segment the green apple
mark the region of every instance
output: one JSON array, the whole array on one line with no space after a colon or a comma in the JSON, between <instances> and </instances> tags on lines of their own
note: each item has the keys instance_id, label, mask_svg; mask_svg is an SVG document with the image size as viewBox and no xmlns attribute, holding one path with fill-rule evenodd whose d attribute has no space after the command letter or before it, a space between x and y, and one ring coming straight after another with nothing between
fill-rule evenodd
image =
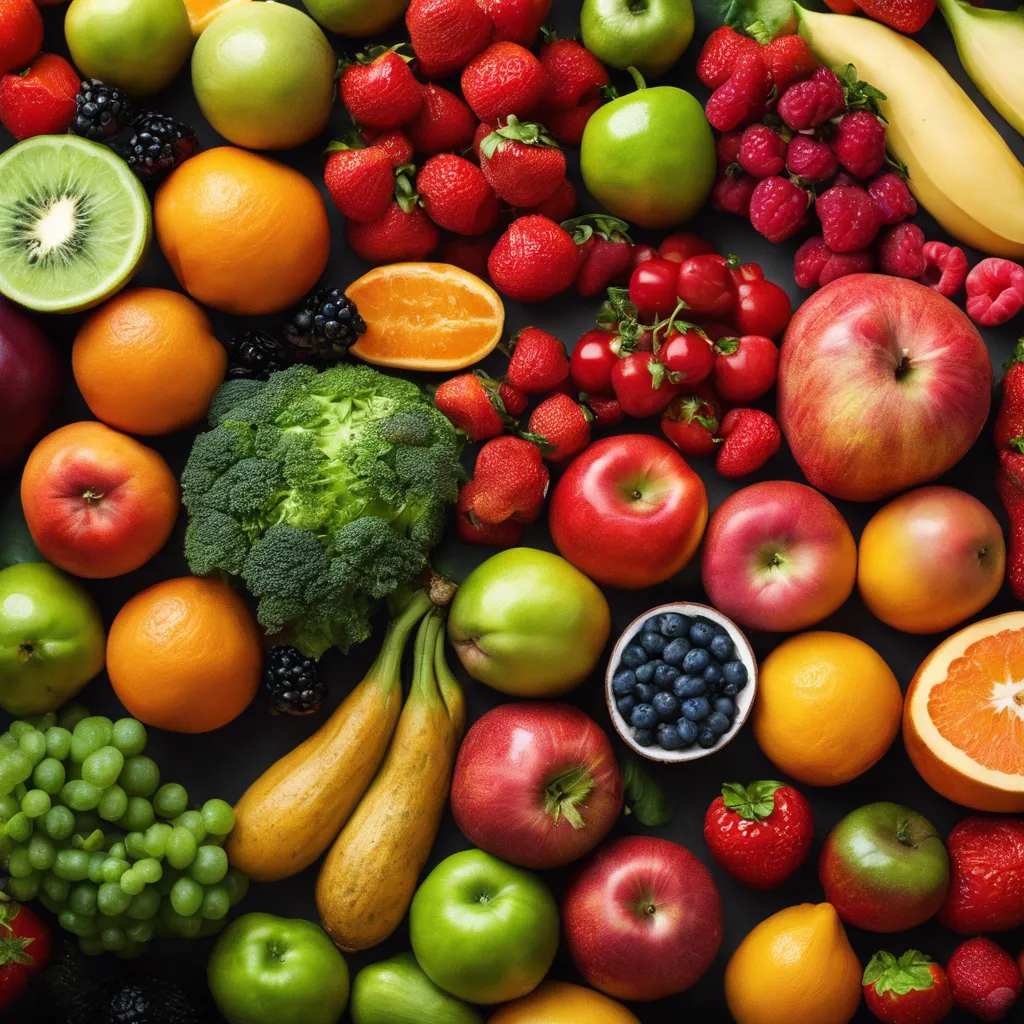
<instances>
[{"instance_id":1,"label":"green apple","mask_svg":"<svg viewBox=\"0 0 1024 1024\"><path fill-rule=\"evenodd\" d=\"M192 79L195 95L205 117L222 136L238 145L256 149L288 149L302 144L320 133L327 124L334 98L336 59L327 37L311 18L295 8L268 0L245 4L222 13L201 35L192 56Z\"/></svg>"},{"instance_id":2,"label":"green apple","mask_svg":"<svg viewBox=\"0 0 1024 1024\"><path fill-rule=\"evenodd\" d=\"M482 1017L470 1006L439 988L428 978L411 953L404 953L361 969L353 981L350 1010L353 1024L482 1024Z\"/></svg>"},{"instance_id":3,"label":"green apple","mask_svg":"<svg viewBox=\"0 0 1024 1024\"><path fill-rule=\"evenodd\" d=\"M694 16L691 0L584 0L580 18L582 40L586 48L606 64L622 70L632 66L645 75L656 77L666 72L681 56L691 41L694 31Z\"/></svg>"},{"instance_id":4,"label":"green apple","mask_svg":"<svg viewBox=\"0 0 1024 1024\"><path fill-rule=\"evenodd\" d=\"M644 228L661 229L680 225L695 215L707 199L715 179L717 165L713 133L700 103L687 91L666 85L647 89L641 76L634 74L639 90L601 106L587 122L581 145L581 170L588 191L612 213Z\"/></svg>"},{"instance_id":5,"label":"green apple","mask_svg":"<svg viewBox=\"0 0 1024 1024\"><path fill-rule=\"evenodd\" d=\"M559 939L559 917L556 903L544 882L536 875L475 849L452 855L438 865L419 886L410 908L410 932L414 955L428 978L441 988L472 1003L489 1005L525 996L542 981L554 959Z\"/></svg>"},{"instance_id":6,"label":"green apple","mask_svg":"<svg viewBox=\"0 0 1024 1024\"><path fill-rule=\"evenodd\" d=\"M346 1008L349 996L349 972L344 958L321 928L307 920L283 918L264 913L249 913L236 919L221 934L210 955L207 965L208 984L219 1011L230 1024L337 1024Z\"/></svg>"},{"instance_id":7,"label":"green apple","mask_svg":"<svg viewBox=\"0 0 1024 1024\"><path fill-rule=\"evenodd\" d=\"M25 520L19 492L15 490L4 505L0 509L0 569L24 562L40 562L45 561L32 539Z\"/></svg>"},{"instance_id":8,"label":"green apple","mask_svg":"<svg viewBox=\"0 0 1024 1024\"><path fill-rule=\"evenodd\" d=\"M525 697L552 697L562 695L581 683L595 668L610 632L610 614L606 599L595 584L564 559L552 553L528 548L512 548L493 556L476 568L458 589L449 616L449 636L464 667L472 677L504 693Z\"/></svg>"},{"instance_id":9,"label":"green apple","mask_svg":"<svg viewBox=\"0 0 1024 1024\"><path fill-rule=\"evenodd\" d=\"M72 0L65 17L65 35L73 62L84 78L95 78L120 87L133 96L147 96L167 86L187 60L193 44L193 37L184 0Z\"/></svg>"},{"instance_id":10,"label":"green apple","mask_svg":"<svg viewBox=\"0 0 1024 1024\"><path fill-rule=\"evenodd\" d=\"M0 706L16 717L45 713L55 710L76 694L103 669L105 661L105 634L99 611L91 597L79 584L46 562L26 562L0 570Z\"/></svg>"},{"instance_id":11,"label":"green apple","mask_svg":"<svg viewBox=\"0 0 1024 1024\"><path fill-rule=\"evenodd\" d=\"M409 4L409 0L303 0L304 5L315 20L325 27L341 35L352 38L363 38L383 33L404 14Z\"/></svg>"}]
</instances>

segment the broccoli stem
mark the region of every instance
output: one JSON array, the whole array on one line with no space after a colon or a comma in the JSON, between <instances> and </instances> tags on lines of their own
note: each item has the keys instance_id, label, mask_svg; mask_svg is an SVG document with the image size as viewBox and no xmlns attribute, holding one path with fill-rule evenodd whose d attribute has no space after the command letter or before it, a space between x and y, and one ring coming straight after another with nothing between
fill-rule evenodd
<instances>
[{"instance_id":1,"label":"broccoli stem","mask_svg":"<svg viewBox=\"0 0 1024 1024\"><path fill-rule=\"evenodd\" d=\"M389 623L380 652L369 673L388 681L399 681L401 664L409 635L416 624L433 606L427 591L421 590L414 594L401 613Z\"/></svg>"},{"instance_id":2,"label":"broccoli stem","mask_svg":"<svg viewBox=\"0 0 1024 1024\"><path fill-rule=\"evenodd\" d=\"M417 634L414 652L413 678L408 699L421 701L427 704L434 704L441 707L443 703L435 674L435 651L444 620L444 611L435 608L422 620Z\"/></svg>"}]
</instances>

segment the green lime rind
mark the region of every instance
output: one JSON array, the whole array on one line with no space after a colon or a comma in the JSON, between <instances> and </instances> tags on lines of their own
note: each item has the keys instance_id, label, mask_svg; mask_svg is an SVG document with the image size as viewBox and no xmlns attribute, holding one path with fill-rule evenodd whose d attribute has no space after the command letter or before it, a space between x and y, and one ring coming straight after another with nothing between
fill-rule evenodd
<instances>
[{"instance_id":1,"label":"green lime rind","mask_svg":"<svg viewBox=\"0 0 1024 1024\"><path fill-rule=\"evenodd\" d=\"M71 135L37 136L19 143L0 155L0 294L31 310L50 313L71 313L91 308L114 294L130 280L147 255L152 235L152 213L145 190L128 165L105 146ZM25 219L18 212L33 208L46 198L69 194L82 198L76 209L84 210L89 223L83 245L67 259L31 260L21 226Z\"/></svg>"}]
</instances>

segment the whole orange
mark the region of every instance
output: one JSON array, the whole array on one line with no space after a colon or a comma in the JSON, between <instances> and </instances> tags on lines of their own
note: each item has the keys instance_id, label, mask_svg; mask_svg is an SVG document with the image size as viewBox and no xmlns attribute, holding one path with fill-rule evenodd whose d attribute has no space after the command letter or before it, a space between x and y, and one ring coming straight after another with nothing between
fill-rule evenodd
<instances>
[{"instance_id":1,"label":"whole orange","mask_svg":"<svg viewBox=\"0 0 1024 1024\"><path fill-rule=\"evenodd\" d=\"M318 281L327 263L331 238L324 202L314 184L302 174L275 161L238 148L222 147L203 152L180 165L159 189L153 206L158 243L184 289L201 303L233 314L258 315L277 312L297 303Z\"/></svg>"},{"instance_id":2,"label":"whole orange","mask_svg":"<svg viewBox=\"0 0 1024 1024\"><path fill-rule=\"evenodd\" d=\"M226 352L213 334L209 318L195 302L180 293L158 288L137 288L124 291L93 312L78 331L72 350L72 363L76 384L93 414L107 424L130 433L146 435L164 434L194 424L204 416L214 393L224 379L227 362Z\"/></svg>"},{"instance_id":3,"label":"whole orange","mask_svg":"<svg viewBox=\"0 0 1024 1024\"><path fill-rule=\"evenodd\" d=\"M575 984L546 980L531 993L501 1007L489 1019L488 1024L639 1024L638 1018L623 1005L598 992Z\"/></svg>"},{"instance_id":4,"label":"whole orange","mask_svg":"<svg viewBox=\"0 0 1024 1024\"><path fill-rule=\"evenodd\" d=\"M206 578L186 577L161 582L134 596L122 607L109 630L107 646L107 671L114 690L129 713L147 725L183 733L201 733L217 729L237 717L251 701L259 685L262 665L262 645L259 629L241 597L223 581Z\"/></svg>"}]
</instances>

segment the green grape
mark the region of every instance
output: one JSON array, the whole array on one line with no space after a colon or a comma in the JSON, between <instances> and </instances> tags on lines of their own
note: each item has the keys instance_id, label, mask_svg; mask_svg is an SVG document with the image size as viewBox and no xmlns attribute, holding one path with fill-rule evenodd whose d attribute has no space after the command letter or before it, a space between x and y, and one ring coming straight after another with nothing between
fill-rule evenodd
<instances>
[{"instance_id":1,"label":"green grape","mask_svg":"<svg viewBox=\"0 0 1024 1024\"><path fill-rule=\"evenodd\" d=\"M165 823L155 823L146 830L144 840L144 847L149 857L162 858L165 854L167 842L173 831L173 827Z\"/></svg>"},{"instance_id":2,"label":"green grape","mask_svg":"<svg viewBox=\"0 0 1024 1024\"><path fill-rule=\"evenodd\" d=\"M52 796L60 792L66 780L64 767L60 760L53 757L47 757L39 762L35 767L33 773L33 785Z\"/></svg>"},{"instance_id":3,"label":"green grape","mask_svg":"<svg viewBox=\"0 0 1024 1024\"><path fill-rule=\"evenodd\" d=\"M95 936L98 931L98 926L95 918L75 913L71 908L59 911L58 920L62 928L81 938L87 938Z\"/></svg>"},{"instance_id":4,"label":"green grape","mask_svg":"<svg viewBox=\"0 0 1024 1024\"><path fill-rule=\"evenodd\" d=\"M174 885L170 894L170 902L175 912L183 917L188 917L198 913L203 899L203 887L192 879L187 877L181 877Z\"/></svg>"},{"instance_id":5,"label":"green grape","mask_svg":"<svg viewBox=\"0 0 1024 1024\"><path fill-rule=\"evenodd\" d=\"M218 847L224 847L228 837L223 835L214 835L208 834L205 840L206 844Z\"/></svg>"},{"instance_id":6,"label":"green grape","mask_svg":"<svg viewBox=\"0 0 1024 1024\"><path fill-rule=\"evenodd\" d=\"M0 797L0 821L7 821L20 810L20 802L11 794L5 794Z\"/></svg>"},{"instance_id":7,"label":"green grape","mask_svg":"<svg viewBox=\"0 0 1024 1024\"><path fill-rule=\"evenodd\" d=\"M133 866L132 870L147 884L152 884L158 882L162 876L162 868L160 862L156 859L152 857L147 857L136 862Z\"/></svg>"},{"instance_id":8,"label":"green grape","mask_svg":"<svg viewBox=\"0 0 1024 1024\"><path fill-rule=\"evenodd\" d=\"M104 791L97 806L98 815L104 820L110 822L119 821L126 813L128 806L129 798L122 788L115 783Z\"/></svg>"},{"instance_id":9,"label":"green grape","mask_svg":"<svg viewBox=\"0 0 1024 1024\"><path fill-rule=\"evenodd\" d=\"M47 837L37 833L29 841L27 848L28 859L33 869L40 871L48 871L53 865L56 858L56 850L52 842Z\"/></svg>"},{"instance_id":10,"label":"green grape","mask_svg":"<svg viewBox=\"0 0 1024 1024\"><path fill-rule=\"evenodd\" d=\"M154 760L144 755L137 755L126 760L117 780L130 796L149 797L155 793L160 783L160 771Z\"/></svg>"},{"instance_id":11,"label":"green grape","mask_svg":"<svg viewBox=\"0 0 1024 1024\"><path fill-rule=\"evenodd\" d=\"M146 884L145 879L133 869L130 869L122 875L119 883L123 891L130 896L135 896L143 890Z\"/></svg>"},{"instance_id":12,"label":"green grape","mask_svg":"<svg viewBox=\"0 0 1024 1024\"><path fill-rule=\"evenodd\" d=\"M193 938L197 937L201 929L202 923L202 919L198 913L190 915L185 915L177 914L173 922L172 926L174 933L183 938Z\"/></svg>"},{"instance_id":13,"label":"green grape","mask_svg":"<svg viewBox=\"0 0 1024 1024\"><path fill-rule=\"evenodd\" d=\"M57 852L54 865L52 870L59 877L72 881L81 881L88 877L89 863L89 854L80 850L64 849Z\"/></svg>"},{"instance_id":14,"label":"green grape","mask_svg":"<svg viewBox=\"0 0 1024 1024\"><path fill-rule=\"evenodd\" d=\"M194 859L198 846L195 837L190 830L182 826L175 826L165 844L165 856L168 863L173 867L182 870L188 867Z\"/></svg>"},{"instance_id":15,"label":"green grape","mask_svg":"<svg viewBox=\"0 0 1024 1024\"><path fill-rule=\"evenodd\" d=\"M57 724L57 716L56 712L51 711L32 719L35 728L40 731L45 733L46 730Z\"/></svg>"},{"instance_id":16,"label":"green grape","mask_svg":"<svg viewBox=\"0 0 1024 1024\"><path fill-rule=\"evenodd\" d=\"M125 914L130 918L136 920L142 920L154 917L158 912L162 902L160 894L153 887L147 886L143 891L132 898L131 903Z\"/></svg>"},{"instance_id":17,"label":"green grape","mask_svg":"<svg viewBox=\"0 0 1024 1024\"><path fill-rule=\"evenodd\" d=\"M130 832L125 839L125 845L127 856L133 860L138 860L147 856L144 844L144 835L139 832Z\"/></svg>"},{"instance_id":18,"label":"green grape","mask_svg":"<svg viewBox=\"0 0 1024 1024\"><path fill-rule=\"evenodd\" d=\"M6 826L6 832L8 837L15 842L20 843L27 843L33 833L33 821L24 811L20 811L9 819Z\"/></svg>"},{"instance_id":19,"label":"green grape","mask_svg":"<svg viewBox=\"0 0 1024 1024\"><path fill-rule=\"evenodd\" d=\"M70 893L70 882L54 874L52 870L44 873L41 882L41 890L46 893L48 897L56 903L63 904L67 901Z\"/></svg>"},{"instance_id":20,"label":"green grape","mask_svg":"<svg viewBox=\"0 0 1024 1024\"><path fill-rule=\"evenodd\" d=\"M25 736L35 732L35 729L31 722L26 719L13 721L9 729L9 734L15 739L19 741Z\"/></svg>"},{"instance_id":21,"label":"green grape","mask_svg":"<svg viewBox=\"0 0 1024 1024\"><path fill-rule=\"evenodd\" d=\"M20 750L28 756L33 765L38 764L46 755L46 740L44 734L34 730L21 736L19 743Z\"/></svg>"},{"instance_id":22,"label":"green grape","mask_svg":"<svg viewBox=\"0 0 1024 1024\"><path fill-rule=\"evenodd\" d=\"M8 732L4 732L0 737L0 756L5 755L18 747L18 740Z\"/></svg>"},{"instance_id":23,"label":"green grape","mask_svg":"<svg viewBox=\"0 0 1024 1024\"><path fill-rule=\"evenodd\" d=\"M127 860L127 853L124 841L124 836L120 840L111 843L108 850L108 856L114 858L123 860Z\"/></svg>"},{"instance_id":24,"label":"green grape","mask_svg":"<svg viewBox=\"0 0 1024 1024\"><path fill-rule=\"evenodd\" d=\"M105 951L101 938L97 935L83 936L79 938L79 948L82 953L87 956L97 956L102 955Z\"/></svg>"},{"instance_id":25,"label":"green grape","mask_svg":"<svg viewBox=\"0 0 1024 1024\"><path fill-rule=\"evenodd\" d=\"M94 916L97 911L97 886L87 882L83 882L71 887L68 903L69 908L77 914L84 916Z\"/></svg>"},{"instance_id":26,"label":"green grape","mask_svg":"<svg viewBox=\"0 0 1024 1024\"><path fill-rule=\"evenodd\" d=\"M31 818L38 818L44 815L51 808L51 800L49 794L40 789L32 789L22 798L21 805L22 812Z\"/></svg>"},{"instance_id":27,"label":"green grape","mask_svg":"<svg viewBox=\"0 0 1024 1024\"><path fill-rule=\"evenodd\" d=\"M118 926L101 927L99 936L105 950L111 952L119 952L127 946L128 940L125 930Z\"/></svg>"},{"instance_id":28,"label":"green grape","mask_svg":"<svg viewBox=\"0 0 1024 1024\"><path fill-rule=\"evenodd\" d=\"M201 811L202 820L208 833L218 836L226 836L231 832L234 826L234 813L230 804L223 800L214 798L206 801L203 805Z\"/></svg>"},{"instance_id":29,"label":"green grape","mask_svg":"<svg viewBox=\"0 0 1024 1024\"><path fill-rule=\"evenodd\" d=\"M105 881L103 873L103 867L109 855L101 850L97 850L90 854L90 860L88 878L94 885L98 885Z\"/></svg>"},{"instance_id":30,"label":"green grape","mask_svg":"<svg viewBox=\"0 0 1024 1024\"><path fill-rule=\"evenodd\" d=\"M158 882L154 884L154 889L162 896L169 896L171 890L175 882L182 876L183 872L173 867L168 863L164 868L162 877Z\"/></svg>"},{"instance_id":31,"label":"green grape","mask_svg":"<svg viewBox=\"0 0 1024 1024\"><path fill-rule=\"evenodd\" d=\"M12 789L31 777L34 766L27 754L19 748L10 752L0 760L0 778Z\"/></svg>"},{"instance_id":32,"label":"green grape","mask_svg":"<svg viewBox=\"0 0 1024 1024\"><path fill-rule=\"evenodd\" d=\"M60 800L67 806L76 811L86 811L96 808L102 795L102 790L83 780L75 780L65 783L60 792Z\"/></svg>"},{"instance_id":33,"label":"green grape","mask_svg":"<svg viewBox=\"0 0 1024 1024\"><path fill-rule=\"evenodd\" d=\"M225 877L228 867L228 860L225 851L219 847L208 845L203 845L198 848L195 857L188 870L189 875L198 882L205 885L212 885L218 883Z\"/></svg>"},{"instance_id":34,"label":"green grape","mask_svg":"<svg viewBox=\"0 0 1024 1024\"><path fill-rule=\"evenodd\" d=\"M174 824L188 829L193 835L197 843L202 843L206 837L206 829L199 811L190 810L184 812L175 819Z\"/></svg>"},{"instance_id":35,"label":"green grape","mask_svg":"<svg viewBox=\"0 0 1024 1024\"><path fill-rule=\"evenodd\" d=\"M108 718L101 716L91 716L80 721L73 729L70 755L73 762L82 763L93 752L111 742L113 724Z\"/></svg>"},{"instance_id":36,"label":"green grape","mask_svg":"<svg viewBox=\"0 0 1024 1024\"><path fill-rule=\"evenodd\" d=\"M70 731L59 726L46 729L45 736L48 757L61 761L67 759L70 753L72 735Z\"/></svg>"},{"instance_id":37,"label":"green grape","mask_svg":"<svg viewBox=\"0 0 1024 1024\"><path fill-rule=\"evenodd\" d=\"M133 757L142 753L146 746L147 736L145 725L133 718L126 717L118 720L113 725L113 733L111 742L119 749L125 758Z\"/></svg>"},{"instance_id":38,"label":"green grape","mask_svg":"<svg viewBox=\"0 0 1024 1024\"><path fill-rule=\"evenodd\" d=\"M73 833L75 826L75 816L68 808L61 805L51 807L42 818L40 824L50 838L59 842L67 840Z\"/></svg>"},{"instance_id":39,"label":"green grape","mask_svg":"<svg viewBox=\"0 0 1024 1024\"><path fill-rule=\"evenodd\" d=\"M77 832L72 838L72 844L74 848L89 853L100 850L105 843L105 836L101 829L95 829L91 833L83 836Z\"/></svg>"},{"instance_id":40,"label":"green grape","mask_svg":"<svg viewBox=\"0 0 1024 1024\"><path fill-rule=\"evenodd\" d=\"M102 870L103 881L112 883L118 882L123 874L130 868L130 864L126 860L109 855L104 859Z\"/></svg>"},{"instance_id":41,"label":"green grape","mask_svg":"<svg viewBox=\"0 0 1024 1024\"><path fill-rule=\"evenodd\" d=\"M200 911L201 915L204 919L217 920L224 917L230 908L230 901L228 893L222 886L214 885L205 888Z\"/></svg>"},{"instance_id":42,"label":"green grape","mask_svg":"<svg viewBox=\"0 0 1024 1024\"><path fill-rule=\"evenodd\" d=\"M187 810L188 800L187 792L183 786L175 783L166 783L161 785L154 795L153 802L157 814L164 818L173 819Z\"/></svg>"},{"instance_id":43,"label":"green grape","mask_svg":"<svg viewBox=\"0 0 1024 1024\"><path fill-rule=\"evenodd\" d=\"M83 779L102 789L112 786L117 780L123 768L124 762L124 756L115 746L106 745L92 752L85 760L82 767L82 775Z\"/></svg>"},{"instance_id":44,"label":"green grape","mask_svg":"<svg viewBox=\"0 0 1024 1024\"><path fill-rule=\"evenodd\" d=\"M112 917L124 913L131 904L133 897L124 891L119 883L107 881L100 885L97 894L97 905L101 914Z\"/></svg>"},{"instance_id":45,"label":"green grape","mask_svg":"<svg viewBox=\"0 0 1024 1024\"><path fill-rule=\"evenodd\" d=\"M58 726L72 733L79 722L89 717L89 711L82 705L76 703L64 706L58 716Z\"/></svg>"},{"instance_id":46,"label":"green grape","mask_svg":"<svg viewBox=\"0 0 1024 1024\"><path fill-rule=\"evenodd\" d=\"M39 895L40 883L40 876L38 872L33 872L32 874L21 878L11 877L7 883L6 890L13 899L23 902L36 899Z\"/></svg>"},{"instance_id":47,"label":"green grape","mask_svg":"<svg viewBox=\"0 0 1024 1024\"><path fill-rule=\"evenodd\" d=\"M17 846L10 852L8 860L8 873L13 878L26 878L32 875L35 869L33 867L29 859L27 846Z\"/></svg>"},{"instance_id":48,"label":"green grape","mask_svg":"<svg viewBox=\"0 0 1024 1024\"><path fill-rule=\"evenodd\" d=\"M151 919L134 921L126 925L124 929L126 934L130 941L144 944L149 942L153 937L156 927L155 921Z\"/></svg>"},{"instance_id":49,"label":"green grape","mask_svg":"<svg viewBox=\"0 0 1024 1024\"><path fill-rule=\"evenodd\" d=\"M144 832L153 822L155 817L152 805L148 800L140 796L130 796L125 814L116 823L121 827L132 832Z\"/></svg>"},{"instance_id":50,"label":"green grape","mask_svg":"<svg viewBox=\"0 0 1024 1024\"><path fill-rule=\"evenodd\" d=\"M230 868L221 883L222 887L227 891L231 905L234 906L242 900L249 890L249 879L244 873L235 868Z\"/></svg>"}]
</instances>

